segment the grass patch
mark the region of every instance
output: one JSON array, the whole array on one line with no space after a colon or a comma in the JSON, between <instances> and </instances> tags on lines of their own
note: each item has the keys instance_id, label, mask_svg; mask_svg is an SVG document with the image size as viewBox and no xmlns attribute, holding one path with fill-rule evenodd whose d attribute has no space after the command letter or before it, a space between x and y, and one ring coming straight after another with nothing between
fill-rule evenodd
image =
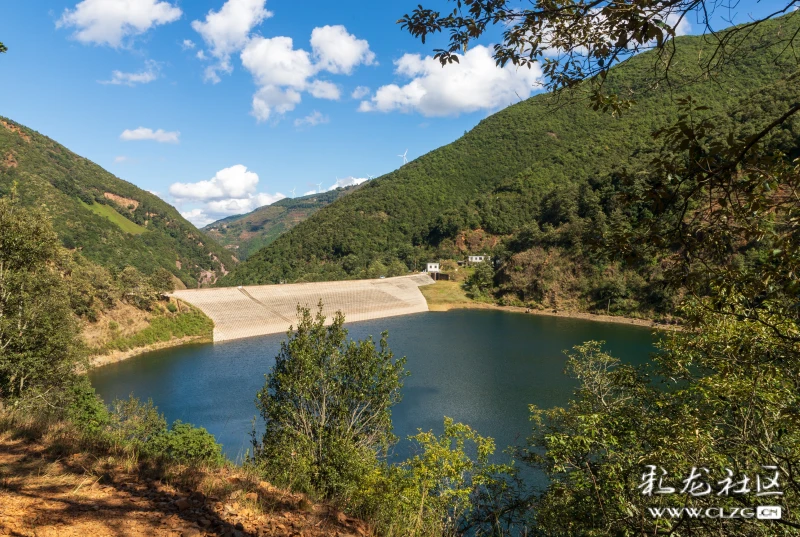
<instances>
[{"instance_id":1,"label":"grass patch","mask_svg":"<svg viewBox=\"0 0 800 537\"><path fill-rule=\"evenodd\" d=\"M192 310L188 312L173 314L164 314L151 319L150 326L132 335L117 337L96 350L96 354L106 354L114 350L125 351L154 344L160 342L167 342L174 338L178 339L195 336L211 339L213 332L213 321L198 310Z\"/></svg>"},{"instance_id":2,"label":"grass patch","mask_svg":"<svg viewBox=\"0 0 800 537\"><path fill-rule=\"evenodd\" d=\"M438 281L431 285L422 286L419 288L426 300L431 311L445 311L454 307L462 307L475 304L475 301L468 297L460 282L446 281Z\"/></svg>"},{"instance_id":3,"label":"grass patch","mask_svg":"<svg viewBox=\"0 0 800 537\"><path fill-rule=\"evenodd\" d=\"M81 202L82 205L96 214L107 218L117 225L121 229L125 232L136 235L144 233L147 230L143 227L135 223L119 213L113 207L104 204L94 203L90 205L82 201Z\"/></svg>"}]
</instances>

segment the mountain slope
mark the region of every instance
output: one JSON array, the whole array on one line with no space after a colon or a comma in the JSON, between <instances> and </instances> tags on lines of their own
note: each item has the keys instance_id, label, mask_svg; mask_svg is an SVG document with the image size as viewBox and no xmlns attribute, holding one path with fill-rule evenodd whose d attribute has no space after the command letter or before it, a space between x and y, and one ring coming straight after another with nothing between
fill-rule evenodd
<instances>
[{"instance_id":1,"label":"mountain slope","mask_svg":"<svg viewBox=\"0 0 800 537\"><path fill-rule=\"evenodd\" d=\"M244 260L257 251L273 242L276 238L308 218L318 210L360 187L356 185L296 198L285 198L270 205L264 206L244 215L230 216L207 225L202 230L236 255L240 260Z\"/></svg>"},{"instance_id":2,"label":"mountain slope","mask_svg":"<svg viewBox=\"0 0 800 537\"><path fill-rule=\"evenodd\" d=\"M556 194L622 167L644 167L653 143L650 133L676 119L678 111L676 99L689 94L718 114L726 110L743 96L797 69L797 60L779 46L770 45L772 36L795 32L800 24L800 15L789 15L764 24L732 46L738 47L734 60L712 78L701 76L700 58L705 58L716 45L701 37L681 37L672 63L669 88L654 74L654 53L641 54L613 68L606 83L609 90L635 97L637 104L619 119L590 109L584 100L556 102L551 95L539 95L490 116L459 140L429 153L328 206L251 257L223 280L223 284L274 283L283 280L316 280L358 277L366 265L375 261L387 264L399 259L412 269L429 258L455 256L476 247L480 252L493 241L471 240L475 235L510 236L532 222L558 227L564 204L575 204L575 197L561 198Z\"/></svg>"},{"instance_id":3,"label":"mountain slope","mask_svg":"<svg viewBox=\"0 0 800 537\"><path fill-rule=\"evenodd\" d=\"M150 275L159 267L167 269L189 287L212 282L229 270L236 262L231 254L188 222L171 206L156 196L114 176L97 165L79 156L47 137L5 118L0 117L0 195L9 196L16 182L17 195L23 206L44 207L53 219L53 224L64 246L80 250L84 257L109 269L118 270L130 265Z\"/></svg>"}]
</instances>

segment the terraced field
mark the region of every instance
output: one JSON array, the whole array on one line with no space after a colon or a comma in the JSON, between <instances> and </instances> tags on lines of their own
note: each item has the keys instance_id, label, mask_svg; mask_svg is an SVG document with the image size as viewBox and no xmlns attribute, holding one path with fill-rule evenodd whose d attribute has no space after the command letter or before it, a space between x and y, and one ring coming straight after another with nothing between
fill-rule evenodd
<instances>
[{"instance_id":1,"label":"terraced field","mask_svg":"<svg viewBox=\"0 0 800 537\"><path fill-rule=\"evenodd\" d=\"M215 322L214 338L216 342L284 332L297 323L296 310L298 305L314 309L321 300L325 315L329 318L337 311L342 311L348 322L367 320L428 311L427 303L418 287L434 283L426 273L414 275L383 279L219 288L175 291L171 296L189 303L200 309Z\"/></svg>"}]
</instances>

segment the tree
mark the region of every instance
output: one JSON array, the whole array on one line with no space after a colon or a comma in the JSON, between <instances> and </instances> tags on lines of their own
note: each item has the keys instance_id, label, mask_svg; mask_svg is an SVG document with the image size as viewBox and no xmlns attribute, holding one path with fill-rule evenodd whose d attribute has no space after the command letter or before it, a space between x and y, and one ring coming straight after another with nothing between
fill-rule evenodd
<instances>
[{"instance_id":1,"label":"tree","mask_svg":"<svg viewBox=\"0 0 800 537\"><path fill-rule=\"evenodd\" d=\"M551 534L665 534L753 536L796 535L800 527L797 511L800 500L800 432L796 410L800 402L800 317L798 295L800 288L800 161L790 159L779 149L782 137L775 127L795 128L789 120L800 106L786 96L784 81L764 90L754 103L766 100L785 112L766 124L748 124L746 134L725 129L725 119L711 117L691 99L682 99L683 112L674 125L655 134L663 146L646 171L622 177L627 187L619 200L626 211L646 209L644 225L613 233L607 246L623 258L650 260L654 251L669 251L664 282L681 288L685 296L679 311L685 321L684 330L666 335L650 369L634 370L603 353L596 342L580 346L568 362L568 369L581 383L568 408L547 410L532 408L535 426L528 453L523 458L549 475L551 483L536 506L536 526ZM784 518L767 525L746 519L739 523L711 518L653 518L650 507L755 508L763 500L752 494L668 495L644 496L638 487L651 469L674 487L694 469L718 485L726 479L778 478L781 495L769 499L784 508Z\"/></svg>"},{"instance_id":2,"label":"tree","mask_svg":"<svg viewBox=\"0 0 800 537\"><path fill-rule=\"evenodd\" d=\"M118 283L122 292L123 299L140 309L147 310L151 308L154 301L158 299L158 294L151 284L152 280L146 277L134 267L128 265L119 274L117 278Z\"/></svg>"},{"instance_id":3,"label":"tree","mask_svg":"<svg viewBox=\"0 0 800 537\"><path fill-rule=\"evenodd\" d=\"M469 45L497 25L503 28L503 41L494 46L494 58L500 67L510 63L517 66L530 68L539 63L545 76L544 88L551 91L575 88L585 80L590 80L590 92L595 108L620 112L632 104L632 100L613 92L605 94L604 83L611 67L631 56L655 47L659 52L655 67L664 83L670 83L669 70L675 44L674 39L682 24L691 18L693 24L699 23L709 35L709 41L716 46L704 61L706 73L711 73L737 54L740 40L747 37L753 28L767 20L792 11L800 3L796 0L780 0L766 16L757 18L723 33L716 30L710 17L725 4L720 0L582 0L522 2L507 0L454 0L455 8L445 13L420 6L397 21L404 29L424 43L429 36L441 32L449 32L449 45L445 48L435 50L435 57L444 65L459 62L458 53L465 53ZM791 33L780 38L789 51L798 35Z\"/></svg>"},{"instance_id":4,"label":"tree","mask_svg":"<svg viewBox=\"0 0 800 537\"><path fill-rule=\"evenodd\" d=\"M17 206L13 190L11 197L0 199L0 398L15 400L26 397L47 399L74 380L79 359L78 330L71 311L69 297L64 281L56 269L60 250L58 239L46 215L25 210Z\"/></svg>"},{"instance_id":5,"label":"tree","mask_svg":"<svg viewBox=\"0 0 800 537\"><path fill-rule=\"evenodd\" d=\"M510 521L530 507L519 494L521 484L513 464L492 464L491 459L496 449L493 438L480 436L473 428L444 417L443 433L438 437L431 431L419 433L409 438L415 445L416 455L396 465L385 468L383 482L377 487L379 494L376 518L380 534L417 536L504 535Z\"/></svg>"},{"instance_id":6,"label":"tree","mask_svg":"<svg viewBox=\"0 0 800 537\"><path fill-rule=\"evenodd\" d=\"M0 53L4 53L7 52L7 48L1 41L0 43Z\"/></svg>"},{"instance_id":7,"label":"tree","mask_svg":"<svg viewBox=\"0 0 800 537\"><path fill-rule=\"evenodd\" d=\"M327 328L321 305L313 318L308 308L298 307L299 322L296 331L290 330L263 388L258 392L256 403L266 427L262 442L254 444L255 459L264 466L269 476L276 481L332 497L345 498L352 494L362 479L375 468L379 458L385 457L394 440L391 421L391 409L401 398L400 390L403 384L405 358L395 359L387 344L387 332L383 333L377 347L371 338L363 341L347 341L347 330L343 329L344 317L339 311Z\"/></svg>"},{"instance_id":8,"label":"tree","mask_svg":"<svg viewBox=\"0 0 800 537\"><path fill-rule=\"evenodd\" d=\"M468 278L464 285L465 288L472 297L476 297L483 296L493 289L494 271L490 263L486 262L476 263L474 271Z\"/></svg>"}]
</instances>

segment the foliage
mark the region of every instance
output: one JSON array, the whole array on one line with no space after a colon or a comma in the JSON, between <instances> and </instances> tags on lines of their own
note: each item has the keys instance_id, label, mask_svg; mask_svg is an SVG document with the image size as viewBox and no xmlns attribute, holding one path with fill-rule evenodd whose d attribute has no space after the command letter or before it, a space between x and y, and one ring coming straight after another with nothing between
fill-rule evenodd
<instances>
[{"instance_id":1,"label":"foliage","mask_svg":"<svg viewBox=\"0 0 800 537\"><path fill-rule=\"evenodd\" d=\"M163 416L154 405L151 399L143 404L131 394L127 400L116 400L112 402L111 422L109 428L111 435L119 440L140 450L145 450L146 446L152 442L167 429L167 423Z\"/></svg>"},{"instance_id":2,"label":"foliage","mask_svg":"<svg viewBox=\"0 0 800 537\"><path fill-rule=\"evenodd\" d=\"M235 263L230 253L185 220L178 211L156 196L112 175L95 164L73 153L50 139L7 118L0 118L0 161L9 157L13 165L0 164L0 196L9 196L13 182L19 180L18 199L21 207L38 208L48 215L62 245L69 249L78 251L88 260L115 274L130 265L148 276L162 269L174 275L188 287L196 287L202 271L211 271L220 276Z\"/></svg>"},{"instance_id":3,"label":"foliage","mask_svg":"<svg viewBox=\"0 0 800 537\"><path fill-rule=\"evenodd\" d=\"M194 337L211 339L213 331L213 322L200 311L192 309L186 312L159 314L154 316L150 321L150 325L142 330L129 336L120 336L108 342L101 349L93 349L98 353L106 353L114 350L125 351L135 348L147 346L160 342L167 342L173 339L178 339L186 337Z\"/></svg>"},{"instance_id":4,"label":"foliage","mask_svg":"<svg viewBox=\"0 0 800 537\"><path fill-rule=\"evenodd\" d=\"M544 411L533 407L534 431L525 460L547 473L552 483L536 503L536 524L545 534L671 534L753 536L797 535L800 486L795 473L800 465L800 441L797 412L800 374L799 247L797 194L800 183L800 166L786 157L797 153L796 76L791 76L750 97L751 109L720 119L690 98L677 101L682 110L675 124L655 133L661 143L646 170L619 174L619 211L642 215L640 226L620 227L607 244L608 252L633 264L649 262L666 248L675 254L661 261L664 286L681 287L685 293L679 311L686 322L685 330L666 335L651 369L636 370L607 356L595 342L577 347L567 366L581 384L568 408ZM782 494L770 497L769 502L783 507L783 519L773 522L688 517L655 519L648 507L752 508L765 502L754 494L666 495L644 496L637 488L648 465L664 470L676 486L695 468L714 477L718 486L730 468L734 480L777 472Z\"/></svg>"},{"instance_id":5,"label":"foliage","mask_svg":"<svg viewBox=\"0 0 800 537\"><path fill-rule=\"evenodd\" d=\"M0 396L4 399L17 399L26 395L46 398L51 391L57 392L73 381L80 358L76 324L73 319L66 287L55 266L59 250L56 236L48 219L40 214L25 210L12 198L0 199Z\"/></svg>"},{"instance_id":6,"label":"foliage","mask_svg":"<svg viewBox=\"0 0 800 537\"><path fill-rule=\"evenodd\" d=\"M491 535L501 530L503 521L503 502L511 491L516 472L513 466L492 464L489 459L495 452L494 440L481 436L470 427L445 417L443 434L438 437L431 432L420 432L411 439L419 445L422 453L402 463L400 467L407 475L406 489L401 495L414 523L405 529L411 534L432 535L462 535L473 532L477 535Z\"/></svg>"},{"instance_id":7,"label":"foliage","mask_svg":"<svg viewBox=\"0 0 800 537\"><path fill-rule=\"evenodd\" d=\"M494 288L494 271L490 263L486 262L476 264L473 272L467 279L464 286L467 291L468 296L473 299L485 296Z\"/></svg>"},{"instance_id":8,"label":"foliage","mask_svg":"<svg viewBox=\"0 0 800 537\"><path fill-rule=\"evenodd\" d=\"M315 492L326 497L347 498L352 496L379 456L384 457L393 441L390 409L400 398L405 359L395 360L387 345L387 334L383 333L378 348L371 339L355 342L346 340L347 332L343 327L344 317L338 312L327 328L321 305L314 318L308 309L298 308L299 321L296 332L289 332L274 365L257 397L257 406L266 426L262 441L254 446L256 460L266 468L268 474L279 483Z\"/></svg>"},{"instance_id":9,"label":"foliage","mask_svg":"<svg viewBox=\"0 0 800 537\"><path fill-rule=\"evenodd\" d=\"M70 388L70 399L66 414L66 418L73 423L81 430L90 435L98 435L111 423L111 416L108 410L91 385L87 377L81 376Z\"/></svg>"},{"instance_id":10,"label":"foliage","mask_svg":"<svg viewBox=\"0 0 800 537\"><path fill-rule=\"evenodd\" d=\"M196 463L205 463L220 464L223 460L222 447L206 429L176 420L168 430L156 436L148 447L148 451L171 460L187 464Z\"/></svg>"},{"instance_id":11,"label":"foliage","mask_svg":"<svg viewBox=\"0 0 800 537\"><path fill-rule=\"evenodd\" d=\"M220 445L207 430L176 420L168 429L166 420L153 404L152 400L143 403L132 395L126 400L115 400L112 405L112 411L108 414L107 425L100 432L108 434L113 441L118 442L148 456L186 464L197 464L202 463L218 465L224 461Z\"/></svg>"},{"instance_id":12,"label":"foliage","mask_svg":"<svg viewBox=\"0 0 800 537\"><path fill-rule=\"evenodd\" d=\"M489 31L492 26L500 25L503 30L502 41L494 46L494 57L499 67L510 63L520 68L542 68L545 89L555 93L579 87L589 92L594 109L610 110L617 115L635 103L633 98L606 86L611 67L646 50L655 49L658 53L651 61L659 80L666 84L676 84L671 76L681 71L672 64L679 46L674 39L683 23L690 19L715 37L707 41L714 46L701 64L703 76L712 75L716 67L738 51L738 47L760 25L776 16L794 12L796 0L781 0L765 16L755 18L721 36L716 34L710 14L723 4L717 0L640 0L636 2L625 0L573 0L566 2L547 1L531 3L508 0L457 0L455 9L445 14L421 6L397 21L402 28L425 43L427 37L440 32L449 32L448 48L436 50L435 58L444 66L459 62L458 53L466 53L468 46ZM797 34L790 33L779 37L782 48L791 49Z\"/></svg>"}]
</instances>

